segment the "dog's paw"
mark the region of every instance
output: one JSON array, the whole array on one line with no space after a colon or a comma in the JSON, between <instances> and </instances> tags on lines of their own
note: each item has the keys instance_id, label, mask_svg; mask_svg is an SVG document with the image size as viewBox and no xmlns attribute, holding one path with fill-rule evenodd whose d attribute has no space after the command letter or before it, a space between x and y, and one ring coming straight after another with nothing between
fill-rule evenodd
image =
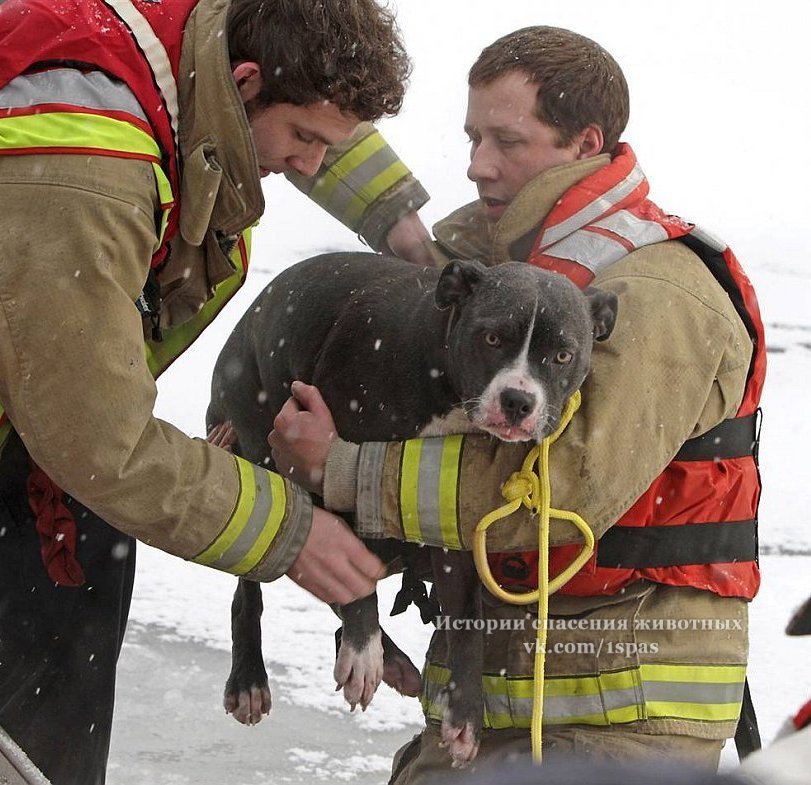
<instances>
[{"instance_id":1,"label":"dog's paw","mask_svg":"<svg viewBox=\"0 0 811 785\"><path fill-rule=\"evenodd\" d=\"M264 715L269 714L271 707L271 693L266 681L263 686L254 685L248 688L240 689L226 689L223 700L225 711L230 714L239 722L245 725L254 725L259 723Z\"/></svg>"},{"instance_id":2,"label":"dog's paw","mask_svg":"<svg viewBox=\"0 0 811 785\"><path fill-rule=\"evenodd\" d=\"M359 703L364 712L370 703L383 677L384 672L383 661L383 649L381 641L381 634L378 629L362 649L356 649L345 640L342 640L334 668L334 677L337 685L336 691L343 689L344 697L353 711Z\"/></svg>"},{"instance_id":3,"label":"dog's paw","mask_svg":"<svg viewBox=\"0 0 811 785\"><path fill-rule=\"evenodd\" d=\"M457 768L464 767L475 759L479 746L479 732L470 721L456 726L447 720L443 720L441 727L442 746L446 747L452 759L452 767Z\"/></svg>"},{"instance_id":4,"label":"dog's paw","mask_svg":"<svg viewBox=\"0 0 811 785\"><path fill-rule=\"evenodd\" d=\"M421 677L420 673L408 656L393 644L393 650L386 646L384 640L384 663L382 680L389 686L404 696L413 697L419 696L421 687Z\"/></svg>"}]
</instances>

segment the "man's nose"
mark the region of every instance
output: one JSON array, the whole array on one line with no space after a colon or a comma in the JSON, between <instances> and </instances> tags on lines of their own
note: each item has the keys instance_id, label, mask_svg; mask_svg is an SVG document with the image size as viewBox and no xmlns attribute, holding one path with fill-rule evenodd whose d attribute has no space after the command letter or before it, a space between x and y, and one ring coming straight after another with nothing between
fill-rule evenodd
<instances>
[{"instance_id":1,"label":"man's nose","mask_svg":"<svg viewBox=\"0 0 811 785\"><path fill-rule=\"evenodd\" d=\"M328 149L326 145L318 145L306 153L292 157L289 161L289 165L299 173L304 176L314 176L318 171Z\"/></svg>"},{"instance_id":2,"label":"man's nose","mask_svg":"<svg viewBox=\"0 0 811 785\"><path fill-rule=\"evenodd\" d=\"M471 151L471 161L467 171L467 175L470 180L474 182L485 180L495 180L498 176L498 166L491 151L484 144L480 144Z\"/></svg>"}]
</instances>

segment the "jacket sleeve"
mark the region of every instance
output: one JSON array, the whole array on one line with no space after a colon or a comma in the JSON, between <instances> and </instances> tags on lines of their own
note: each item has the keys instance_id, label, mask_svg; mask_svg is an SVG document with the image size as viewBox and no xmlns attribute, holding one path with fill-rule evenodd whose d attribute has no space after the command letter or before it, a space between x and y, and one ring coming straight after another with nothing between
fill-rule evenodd
<instances>
[{"instance_id":1,"label":"jacket sleeve","mask_svg":"<svg viewBox=\"0 0 811 785\"><path fill-rule=\"evenodd\" d=\"M285 175L294 185L355 233L361 235L375 251L386 250L386 236L395 223L406 214L423 206L429 199L428 194L371 123L361 123L355 133L345 142L330 148L317 174L308 178L294 173Z\"/></svg>"},{"instance_id":2,"label":"jacket sleeve","mask_svg":"<svg viewBox=\"0 0 811 785\"><path fill-rule=\"evenodd\" d=\"M183 433L152 415L157 390L147 365L141 320L133 302L141 291L156 243L155 214L159 213L152 165L142 161L80 155L30 156L0 158L0 186L5 198L0 224L5 250L0 279L0 400L32 457L55 482L117 528L141 540L180 557L260 580L271 580L283 574L295 560L309 532L311 513L309 497L284 479Z\"/></svg>"},{"instance_id":3,"label":"jacket sleeve","mask_svg":"<svg viewBox=\"0 0 811 785\"><path fill-rule=\"evenodd\" d=\"M697 258L675 258L690 251L670 248L671 264L688 267L704 288L719 290L709 301L696 295L696 282L689 285L635 272L610 274L598 285L619 295L619 318L608 342L595 345L591 370L582 390L582 406L550 452L552 507L578 512L599 537L640 497L688 438L699 435L736 412L742 396L752 345L723 293ZM480 434L354 445L338 441L329 455L325 480L325 503L337 510L356 506L356 527L361 536L397 538L441 547L470 549L474 527L484 515L505 503L500 488L512 473L519 470L529 448L526 444L507 444ZM537 548L537 522L523 506L518 512L488 529L488 548L496 552ZM550 541L553 546L581 540L571 523L552 520Z\"/></svg>"}]
</instances>

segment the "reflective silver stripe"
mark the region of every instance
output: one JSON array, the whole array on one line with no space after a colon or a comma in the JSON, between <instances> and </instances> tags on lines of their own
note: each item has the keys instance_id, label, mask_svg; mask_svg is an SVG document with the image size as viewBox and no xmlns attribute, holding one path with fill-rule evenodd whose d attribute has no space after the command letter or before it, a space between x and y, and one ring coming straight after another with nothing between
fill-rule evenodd
<instances>
[{"instance_id":1,"label":"reflective silver stripe","mask_svg":"<svg viewBox=\"0 0 811 785\"><path fill-rule=\"evenodd\" d=\"M551 256L574 261L586 267L594 273L614 263L628 254L628 249L621 243L603 235L584 230L578 230L561 241L545 249L544 254Z\"/></svg>"},{"instance_id":2,"label":"reflective silver stripe","mask_svg":"<svg viewBox=\"0 0 811 785\"><path fill-rule=\"evenodd\" d=\"M22 108L49 103L65 103L88 109L122 111L137 117L146 122L147 118L135 96L126 84L99 71L84 73L75 69L57 68L45 71L17 76L0 90L0 105L4 108Z\"/></svg>"},{"instance_id":3,"label":"reflective silver stripe","mask_svg":"<svg viewBox=\"0 0 811 785\"><path fill-rule=\"evenodd\" d=\"M658 681L644 681L643 686L646 699L651 701L684 702L703 704L732 703L738 703L742 702L744 685L740 682L719 683L707 682L696 683L690 682Z\"/></svg>"},{"instance_id":4,"label":"reflective silver stripe","mask_svg":"<svg viewBox=\"0 0 811 785\"><path fill-rule=\"evenodd\" d=\"M629 242L636 248L668 240L668 233L660 223L643 219L626 210L621 210L593 224L594 226L608 230L618 235Z\"/></svg>"},{"instance_id":5,"label":"reflective silver stripe","mask_svg":"<svg viewBox=\"0 0 811 785\"><path fill-rule=\"evenodd\" d=\"M361 445L358 467L357 514L356 526L358 535L380 536L380 528L383 520L382 489L381 477L388 443L382 442L366 442Z\"/></svg>"},{"instance_id":6,"label":"reflective silver stripe","mask_svg":"<svg viewBox=\"0 0 811 785\"><path fill-rule=\"evenodd\" d=\"M178 105L177 86L172 71L168 56L162 42L158 39L147 20L129 0L103 0L122 20L129 28L146 58L166 105L176 144L177 140L179 109Z\"/></svg>"},{"instance_id":7,"label":"reflective silver stripe","mask_svg":"<svg viewBox=\"0 0 811 785\"><path fill-rule=\"evenodd\" d=\"M207 565L225 571L229 571L243 559L254 545L266 526L273 504L273 496L270 483L270 476L267 471L254 468L253 474L256 485L256 498L247 522L237 538L224 553L212 561L207 561Z\"/></svg>"},{"instance_id":8,"label":"reflective silver stripe","mask_svg":"<svg viewBox=\"0 0 811 785\"><path fill-rule=\"evenodd\" d=\"M709 231L699 226L694 226L690 233L690 234L703 242L713 249L719 252L723 252L727 250L727 244L718 237Z\"/></svg>"},{"instance_id":9,"label":"reflective silver stripe","mask_svg":"<svg viewBox=\"0 0 811 785\"><path fill-rule=\"evenodd\" d=\"M419 524L422 536L422 541L429 544L439 545L444 542L440 525L439 513L440 503L441 465L444 446L444 438L424 438L420 455L418 483L418 506Z\"/></svg>"},{"instance_id":10,"label":"reflective silver stripe","mask_svg":"<svg viewBox=\"0 0 811 785\"><path fill-rule=\"evenodd\" d=\"M593 222L636 189L645 180L645 176L637 163L626 178L597 199L589 204L573 215L561 222L548 228L545 232L541 243L541 249L544 253L550 245L557 242L573 232Z\"/></svg>"}]
</instances>

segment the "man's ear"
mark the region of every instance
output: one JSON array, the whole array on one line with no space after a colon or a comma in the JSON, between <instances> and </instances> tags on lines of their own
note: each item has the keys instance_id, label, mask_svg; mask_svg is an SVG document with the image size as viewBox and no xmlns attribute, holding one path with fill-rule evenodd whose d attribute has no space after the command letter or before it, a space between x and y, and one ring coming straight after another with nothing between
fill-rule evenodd
<instances>
[{"instance_id":1,"label":"man's ear","mask_svg":"<svg viewBox=\"0 0 811 785\"><path fill-rule=\"evenodd\" d=\"M487 268L481 263L477 261L468 261L456 260L447 264L443 269L437 284L435 295L435 303L442 309L458 304L470 296Z\"/></svg>"},{"instance_id":2,"label":"man's ear","mask_svg":"<svg viewBox=\"0 0 811 785\"><path fill-rule=\"evenodd\" d=\"M578 134L577 140L579 145L577 160L581 160L593 157L601 153L604 145L604 137L602 129L597 124L591 124Z\"/></svg>"},{"instance_id":3,"label":"man's ear","mask_svg":"<svg viewBox=\"0 0 811 785\"><path fill-rule=\"evenodd\" d=\"M593 327L593 336L595 341L606 341L610 336L616 323L618 302L616 294L589 287L583 291L589 303Z\"/></svg>"},{"instance_id":4,"label":"man's ear","mask_svg":"<svg viewBox=\"0 0 811 785\"><path fill-rule=\"evenodd\" d=\"M232 73L242 100L243 105L254 99L259 95L262 85L262 80L260 67L258 63L252 62L240 62L233 68Z\"/></svg>"}]
</instances>

